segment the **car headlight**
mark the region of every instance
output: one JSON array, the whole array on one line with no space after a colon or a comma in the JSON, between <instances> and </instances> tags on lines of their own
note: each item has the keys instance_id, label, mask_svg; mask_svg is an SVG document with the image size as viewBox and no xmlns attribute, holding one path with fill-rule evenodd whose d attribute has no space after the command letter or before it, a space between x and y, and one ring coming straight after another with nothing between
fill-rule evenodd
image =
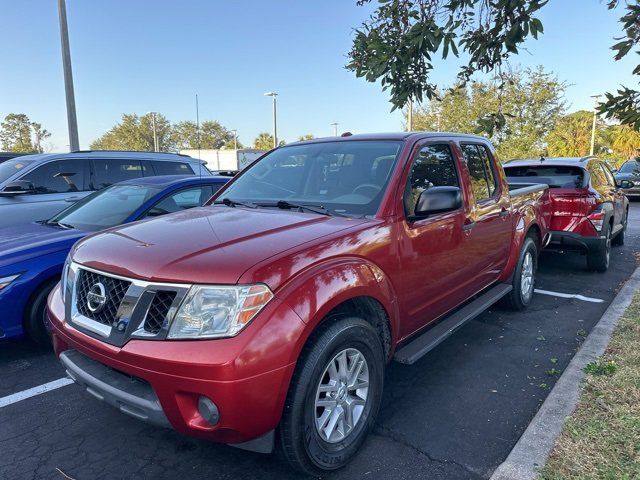
<instances>
[{"instance_id":1,"label":"car headlight","mask_svg":"<svg viewBox=\"0 0 640 480\"><path fill-rule=\"evenodd\" d=\"M70 290L69 279L69 271L71 263L70 255L68 255L65 261L62 272L61 284L60 285L61 289L61 293L63 304L66 300L67 290Z\"/></svg>"},{"instance_id":2,"label":"car headlight","mask_svg":"<svg viewBox=\"0 0 640 480\"><path fill-rule=\"evenodd\" d=\"M7 287L10 284L20 276L20 274L14 274L16 275L12 275L0 278L0 291Z\"/></svg>"},{"instance_id":3,"label":"car headlight","mask_svg":"<svg viewBox=\"0 0 640 480\"><path fill-rule=\"evenodd\" d=\"M260 285L230 286L213 286L195 285L191 287L175 316L169 331L168 338L175 339L218 338L235 336L267 305L274 295L267 286Z\"/></svg>"}]
</instances>

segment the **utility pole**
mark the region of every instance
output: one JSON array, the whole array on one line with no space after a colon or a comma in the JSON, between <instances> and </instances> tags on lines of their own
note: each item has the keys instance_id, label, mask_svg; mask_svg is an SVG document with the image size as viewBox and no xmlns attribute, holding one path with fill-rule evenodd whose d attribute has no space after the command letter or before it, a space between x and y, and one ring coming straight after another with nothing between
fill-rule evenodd
<instances>
[{"instance_id":1,"label":"utility pole","mask_svg":"<svg viewBox=\"0 0 640 480\"><path fill-rule=\"evenodd\" d=\"M593 122L592 127L591 138L590 151L590 155L594 155L595 143L595 138L597 118L597 113L598 99L602 96L600 95L594 95L590 97L593 98L595 103L594 108Z\"/></svg>"},{"instance_id":2,"label":"utility pole","mask_svg":"<svg viewBox=\"0 0 640 480\"><path fill-rule=\"evenodd\" d=\"M335 122L331 124L334 128L334 136L338 137L338 131L337 126L338 128L339 123Z\"/></svg>"},{"instance_id":3,"label":"utility pole","mask_svg":"<svg viewBox=\"0 0 640 480\"><path fill-rule=\"evenodd\" d=\"M274 141L273 146L275 149L278 145L277 130L277 103L276 98L278 94L275 92L268 92L263 95L272 97L273 101L273 139Z\"/></svg>"},{"instance_id":4,"label":"utility pole","mask_svg":"<svg viewBox=\"0 0 640 480\"><path fill-rule=\"evenodd\" d=\"M154 145L154 152L158 152L159 148L158 141L156 126L156 113L154 112L150 112L152 124L153 139Z\"/></svg>"},{"instance_id":5,"label":"utility pole","mask_svg":"<svg viewBox=\"0 0 640 480\"><path fill-rule=\"evenodd\" d=\"M58 0L59 19L61 42L66 102L70 151L75 151L79 150L79 143L73 81L70 52L68 32L65 0Z\"/></svg>"},{"instance_id":6,"label":"utility pole","mask_svg":"<svg viewBox=\"0 0 640 480\"><path fill-rule=\"evenodd\" d=\"M230 130L234 135L234 150L237 150L237 129L232 129L234 130Z\"/></svg>"},{"instance_id":7,"label":"utility pole","mask_svg":"<svg viewBox=\"0 0 640 480\"><path fill-rule=\"evenodd\" d=\"M408 105L408 112L407 131L411 133L413 126L413 103L411 98L409 98Z\"/></svg>"}]
</instances>

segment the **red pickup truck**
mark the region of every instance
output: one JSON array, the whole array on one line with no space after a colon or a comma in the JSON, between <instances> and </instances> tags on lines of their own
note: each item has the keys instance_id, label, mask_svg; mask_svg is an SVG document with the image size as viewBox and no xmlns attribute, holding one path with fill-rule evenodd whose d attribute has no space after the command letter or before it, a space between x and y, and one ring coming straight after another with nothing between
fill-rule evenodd
<instances>
[{"instance_id":1,"label":"red pickup truck","mask_svg":"<svg viewBox=\"0 0 640 480\"><path fill-rule=\"evenodd\" d=\"M510 189L490 142L480 137L437 133L358 135L292 144L272 151L239 174L205 207L106 231L79 242L69 256L62 281L49 298L48 311L55 350L70 377L96 397L137 418L173 428L182 433L261 452L278 449L296 469L315 474L342 466L356 453L376 419L383 388L385 364L393 359L410 365L500 298L515 309L525 308L532 300L538 252L549 238L544 220L546 185L519 186Z\"/></svg>"}]
</instances>

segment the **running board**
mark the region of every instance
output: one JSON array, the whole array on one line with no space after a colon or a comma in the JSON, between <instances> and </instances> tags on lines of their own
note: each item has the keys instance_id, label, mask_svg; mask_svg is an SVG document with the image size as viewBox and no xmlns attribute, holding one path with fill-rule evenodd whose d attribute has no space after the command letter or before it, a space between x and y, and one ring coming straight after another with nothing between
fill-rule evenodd
<instances>
[{"instance_id":1,"label":"running board","mask_svg":"<svg viewBox=\"0 0 640 480\"><path fill-rule=\"evenodd\" d=\"M400 363L410 365L416 362L450 336L459 328L486 310L503 297L510 293L513 287L509 284L499 284L487 291L483 294L448 317L438 322L436 325L414 339L396 351L394 356L394 360Z\"/></svg>"}]
</instances>

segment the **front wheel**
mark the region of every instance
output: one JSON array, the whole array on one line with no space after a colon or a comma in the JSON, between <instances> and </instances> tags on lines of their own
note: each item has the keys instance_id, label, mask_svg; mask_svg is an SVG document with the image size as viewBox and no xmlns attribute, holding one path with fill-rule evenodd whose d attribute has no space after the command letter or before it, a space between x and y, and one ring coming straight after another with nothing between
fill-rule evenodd
<instances>
[{"instance_id":1,"label":"front wheel","mask_svg":"<svg viewBox=\"0 0 640 480\"><path fill-rule=\"evenodd\" d=\"M356 454L374 423L382 397L385 362L384 352L381 341L376 331L368 322L355 316L336 321L315 334L305 348L297 366L288 394L282 420L278 430L280 452L295 469L310 475L317 475L342 467Z\"/></svg>"},{"instance_id":2,"label":"front wheel","mask_svg":"<svg viewBox=\"0 0 640 480\"><path fill-rule=\"evenodd\" d=\"M627 228L628 222L628 211L629 210L625 211L625 216L622 225L622 230L616 236L612 241L612 245L616 246L620 246L624 245L625 241L625 236Z\"/></svg>"},{"instance_id":3,"label":"front wheel","mask_svg":"<svg viewBox=\"0 0 640 480\"><path fill-rule=\"evenodd\" d=\"M530 304L533 296L537 269L538 257L538 250L535 241L529 236L525 238L521 249L519 259L513 275L512 286L512 290L505 298L505 302L507 306L515 310L522 310Z\"/></svg>"},{"instance_id":4,"label":"front wheel","mask_svg":"<svg viewBox=\"0 0 640 480\"><path fill-rule=\"evenodd\" d=\"M25 313L25 317L24 324L27 335L35 342L42 346L47 346L51 344L51 339L47 328L46 311L46 305L48 296L56 282L49 282L41 287L36 293Z\"/></svg>"}]
</instances>

